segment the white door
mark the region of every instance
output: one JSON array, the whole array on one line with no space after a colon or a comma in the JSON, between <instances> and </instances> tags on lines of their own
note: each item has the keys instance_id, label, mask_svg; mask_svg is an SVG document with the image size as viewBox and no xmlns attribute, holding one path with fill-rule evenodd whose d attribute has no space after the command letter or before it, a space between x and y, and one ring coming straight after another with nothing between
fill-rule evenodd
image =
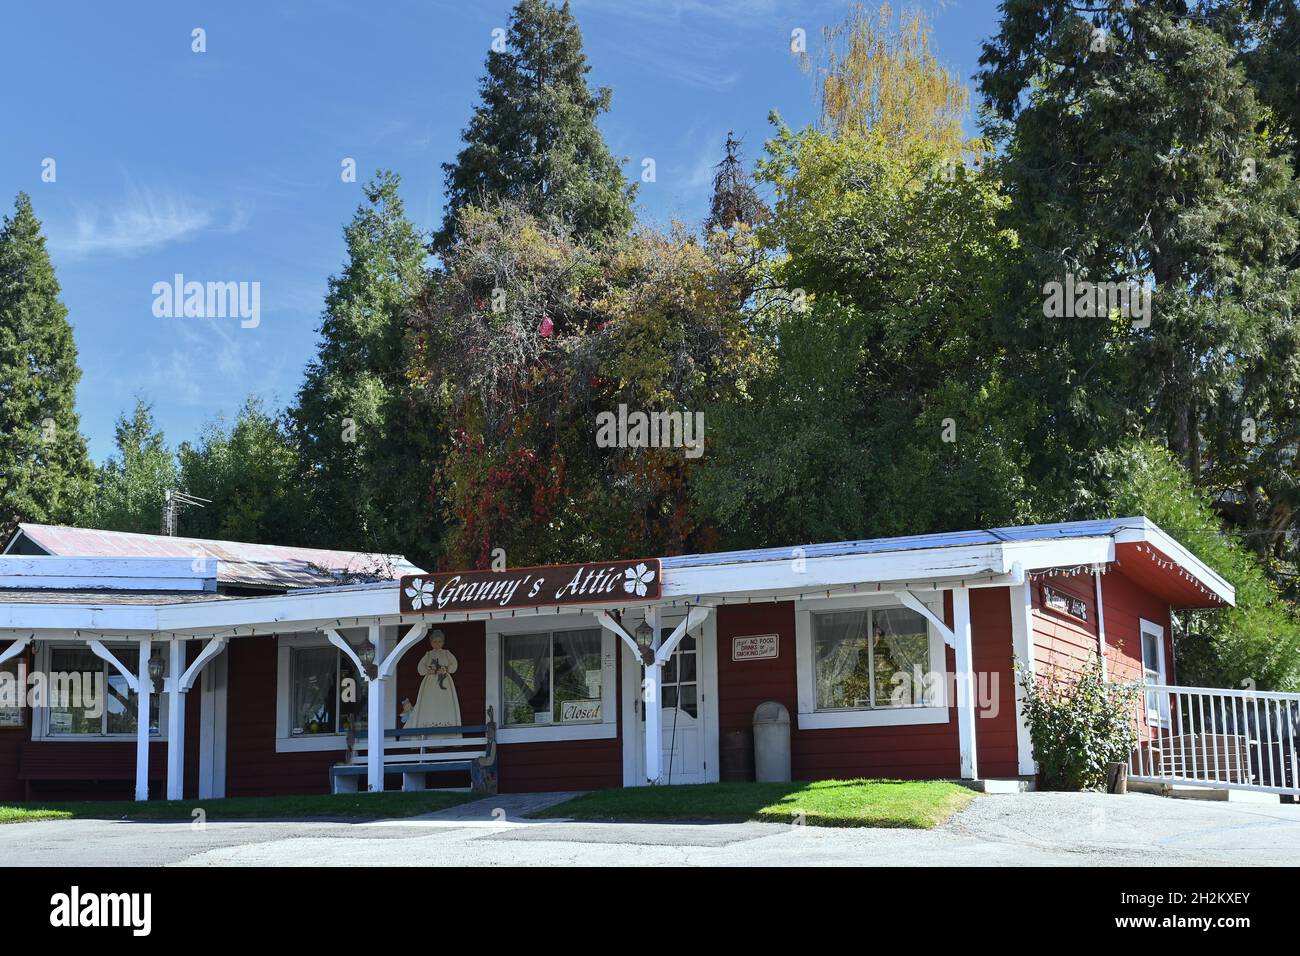
<instances>
[{"instance_id":1,"label":"white door","mask_svg":"<svg viewBox=\"0 0 1300 956\"><path fill-rule=\"evenodd\" d=\"M691 634L685 635L664 667L660 702L661 724L662 783L667 784L702 783L717 780L717 716L713 709L715 685L712 629L711 622ZM625 761L625 785L640 785L646 783L645 760L645 710L641 694L642 670L629 652L625 652L624 686L631 698L630 724L634 731L625 735L625 744L635 748ZM655 645L669 637L679 620L664 619Z\"/></svg>"}]
</instances>

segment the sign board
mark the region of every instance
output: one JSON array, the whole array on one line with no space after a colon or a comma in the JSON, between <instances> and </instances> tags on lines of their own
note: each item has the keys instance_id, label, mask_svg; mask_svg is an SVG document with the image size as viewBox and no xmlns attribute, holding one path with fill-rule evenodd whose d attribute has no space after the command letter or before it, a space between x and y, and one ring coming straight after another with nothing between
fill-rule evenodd
<instances>
[{"instance_id":1,"label":"sign board","mask_svg":"<svg viewBox=\"0 0 1300 956\"><path fill-rule=\"evenodd\" d=\"M601 717L601 702L598 698L589 700L569 700L561 702L561 720L565 722L580 721L599 721Z\"/></svg>"},{"instance_id":2,"label":"sign board","mask_svg":"<svg viewBox=\"0 0 1300 956\"><path fill-rule=\"evenodd\" d=\"M468 571L403 576L400 582L399 606L401 613L438 613L503 610L570 605L604 605L655 600L661 596L661 570L659 559L646 559L510 569L499 571Z\"/></svg>"},{"instance_id":3,"label":"sign board","mask_svg":"<svg viewBox=\"0 0 1300 956\"><path fill-rule=\"evenodd\" d=\"M1087 604L1082 600L1044 584L1042 588L1042 600L1044 605L1052 609L1078 618L1085 621L1088 619Z\"/></svg>"},{"instance_id":4,"label":"sign board","mask_svg":"<svg viewBox=\"0 0 1300 956\"><path fill-rule=\"evenodd\" d=\"M733 637L732 661L752 660L777 658L779 653L779 635L775 634L754 635Z\"/></svg>"}]
</instances>

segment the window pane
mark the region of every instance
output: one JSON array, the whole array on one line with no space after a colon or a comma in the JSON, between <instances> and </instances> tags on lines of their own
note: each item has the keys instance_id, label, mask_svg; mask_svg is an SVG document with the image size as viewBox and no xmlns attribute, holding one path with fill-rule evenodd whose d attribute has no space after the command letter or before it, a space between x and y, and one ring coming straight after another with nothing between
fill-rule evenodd
<instances>
[{"instance_id":1,"label":"window pane","mask_svg":"<svg viewBox=\"0 0 1300 956\"><path fill-rule=\"evenodd\" d=\"M815 672L818 709L864 708L870 706L869 646L866 632L867 611L851 611L813 615Z\"/></svg>"},{"instance_id":2,"label":"window pane","mask_svg":"<svg viewBox=\"0 0 1300 956\"><path fill-rule=\"evenodd\" d=\"M526 635L511 635L503 638L502 666L503 672L502 682L504 722L510 724L550 723L552 716L550 689L550 637L547 633Z\"/></svg>"},{"instance_id":3,"label":"window pane","mask_svg":"<svg viewBox=\"0 0 1300 956\"><path fill-rule=\"evenodd\" d=\"M554 638L554 665L555 721L567 723L596 722L601 719L602 662L601 653L601 631L596 629L555 632Z\"/></svg>"},{"instance_id":4,"label":"window pane","mask_svg":"<svg viewBox=\"0 0 1300 956\"><path fill-rule=\"evenodd\" d=\"M693 717L697 717L696 692L696 685L692 684L682 684L677 688L681 711Z\"/></svg>"},{"instance_id":5,"label":"window pane","mask_svg":"<svg viewBox=\"0 0 1300 956\"><path fill-rule=\"evenodd\" d=\"M19 654L19 658L12 659L0 666L0 728L20 728L24 726L24 705L26 701L27 688L19 683L19 660L24 656Z\"/></svg>"},{"instance_id":6,"label":"window pane","mask_svg":"<svg viewBox=\"0 0 1300 956\"><path fill-rule=\"evenodd\" d=\"M103 671L103 663L91 650L79 648L52 648L50 654L49 695L50 699L49 730L50 734L98 735L102 733L102 700L98 700Z\"/></svg>"},{"instance_id":7,"label":"window pane","mask_svg":"<svg viewBox=\"0 0 1300 956\"><path fill-rule=\"evenodd\" d=\"M124 676L112 665L104 662L106 677L106 728L108 734L137 734L138 697L135 692L131 691ZM112 651L119 661L132 673L138 674L139 649L114 647Z\"/></svg>"},{"instance_id":8,"label":"window pane","mask_svg":"<svg viewBox=\"0 0 1300 956\"><path fill-rule=\"evenodd\" d=\"M338 668L339 651L332 647L291 649L291 689L290 734L303 735L337 732L336 709L338 692L335 686Z\"/></svg>"},{"instance_id":9,"label":"window pane","mask_svg":"<svg viewBox=\"0 0 1300 956\"><path fill-rule=\"evenodd\" d=\"M678 664L680 672L679 680L683 682L692 682L696 680L696 655L693 653L683 653L678 656Z\"/></svg>"},{"instance_id":10,"label":"window pane","mask_svg":"<svg viewBox=\"0 0 1300 956\"><path fill-rule=\"evenodd\" d=\"M879 707L916 705L924 703L925 675L929 668L929 641L925 619L915 612L904 608L875 610L872 615L873 644L875 679L875 705Z\"/></svg>"},{"instance_id":11,"label":"window pane","mask_svg":"<svg viewBox=\"0 0 1300 956\"><path fill-rule=\"evenodd\" d=\"M340 652L340 659L343 677L340 683L339 702L339 732L345 733L350 729L357 734L364 734L367 727L368 703L368 683L357 674L355 666L350 659L342 657Z\"/></svg>"},{"instance_id":12,"label":"window pane","mask_svg":"<svg viewBox=\"0 0 1300 956\"><path fill-rule=\"evenodd\" d=\"M1142 636L1143 660L1146 671L1158 673L1159 652L1158 648L1159 640L1155 635L1143 631Z\"/></svg>"}]
</instances>

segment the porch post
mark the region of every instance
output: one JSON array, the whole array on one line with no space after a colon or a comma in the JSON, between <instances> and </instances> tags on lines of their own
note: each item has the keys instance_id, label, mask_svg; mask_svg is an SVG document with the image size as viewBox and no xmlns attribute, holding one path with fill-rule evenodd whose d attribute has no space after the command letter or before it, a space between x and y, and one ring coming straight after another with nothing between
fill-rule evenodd
<instances>
[{"instance_id":1,"label":"porch post","mask_svg":"<svg viewBox=\"0 0 1300 956\"><path fill-rule=\"evenodd\" d=\"M169 654L167 688L168 692L167 793L168 800L181 800L184 796L184 714L185 694L183 689L184 659L184 642L174 637L169 642Z\"/></svg>"},{"instance_id":2,"label":"porch post","mask_svg":"<svg viewBox=\"0 0 1300 956\"><path fill-rule=\"evenodd\" d=\"M384 703L387 680L379 665L385 662L385 652L382 628L377 622L372 622L368 628L369 641L374 647L374 659L377 663L376 673L369 681L368 688L367 741L367 789L372 792L379 792L384 789L383 748L385 724L384 717Z\"/></svg>"},{"instance_id":3,"label":"porch post","mask_svg":"<svg viewBox=\"0 0 1300 956\"><path fill-rule=\"evenodd\" d=\"M150 739L150 704L152 692L152 681L148 672L148 666L151 655L152 642L151 638L144 638L139 643L137 705L137 733L135 801L148 801L148 785L149 755Z\"/></svg>"},{"instance_id":4,"label":"porch post","mask_svg":"<svg viewBox=\"0 0 1300 956\"><path fill-rule=\"evenodd\" d=\"M652 785L660 784L662 777L662 663L656 657L654 663L644 664L643 704L645 711L645 769L647 782ZM657 651L660 644L659 624L657 610L653 605L645 610L646 621L653 629L652 647Z\"/></svg>"},{"instance_id":5,"label":"porch post","mask_svg":"<svg viewBox=\"0 0 1300 956\"><path fill-rule=\"evenodd\" d=\"M1013 650L1016 660L1031 679L1035 673L1035 660L1032 623L1032 595L1030 581L1008 587L1012 629ZM1021 776L1032 777L1037 773L1029 727L1025 715L1027 694L1017 675L1015 691L1016 700L1018 771Z\"/></svg>"},{"instance_id":6,"label":"porch post","mask_svg":"<svg viewBox=\"0 0 1300 956\"><path fill-rule=\"evenodd\" d=\"M956 688L961 778L978 779L975 714L973 695L972 642L968 588L961 586L952 588L953 602L953 629L955 640Z\"/></svg>"}]
</instances>

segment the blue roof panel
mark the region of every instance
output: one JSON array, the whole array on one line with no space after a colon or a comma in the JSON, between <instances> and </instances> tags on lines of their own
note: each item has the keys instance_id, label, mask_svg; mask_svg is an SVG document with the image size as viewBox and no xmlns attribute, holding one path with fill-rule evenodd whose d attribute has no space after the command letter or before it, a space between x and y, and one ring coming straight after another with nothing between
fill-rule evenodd
<instances>
[{"instance_id":1,"label":"blue roof panel","mask_svg":"<svg viewBox=\"0 0 1300 956\"><path fill-rule=\"evenodd\" d=\"M1145 526L1145 518L1130 517L951 532L815 544L797 546L672 556L660 559L665 569L783 560L794 557L797 549L806 558L843 556L949 547L989 545L1010 541L1027 541L1106 536L1128 529L1139 529Z\"/></svg>"}]
</instances>

